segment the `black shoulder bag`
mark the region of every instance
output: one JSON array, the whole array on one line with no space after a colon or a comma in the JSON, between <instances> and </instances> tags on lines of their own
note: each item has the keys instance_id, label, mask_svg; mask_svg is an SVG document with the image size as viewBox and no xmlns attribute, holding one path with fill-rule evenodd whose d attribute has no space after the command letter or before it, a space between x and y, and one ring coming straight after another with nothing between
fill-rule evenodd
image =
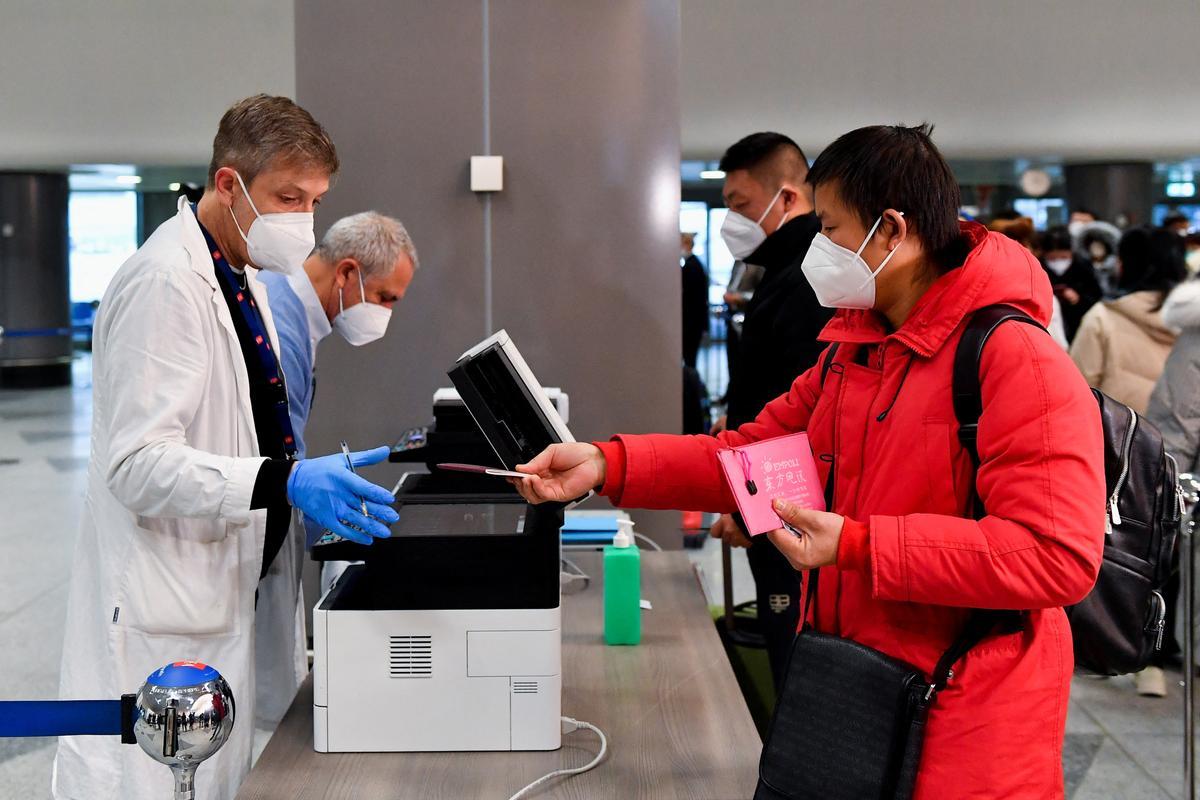
<instances>
[{"instance_id":1,"label":"black shoulder bag","mask_svg":"<svg viewBox=\"0 0 1200 800\"><path fill-rule=\"evenodd\" d=\"M912 665L854 641L814 631L806 622L816 596L819 570L810 572L801 619L806 623L794 641L787 670L760 761L759 780L753 800L902 800L912 796L921 754L927 717L936 696L953 676L952 666L1001 624L1020 626L1020 612L973 611L960 635L941 656L930 679ZM836 349L827 356L821 375L827 374ZM827 496L827 507L833 508L832 498Z\"/></svg>"},{"instance_id":2,"label":"black shoulder bag","mask_svg":"<svg viewBox=\"0 0 1200 800\"><path fill-rule=\"evenodd\" d=\"M1007 612L973 612L962 633L939 659L931 681L915 666L854 641L814 631L807 626L796 638L760 762L759 781L753 800L861 800L872 798L901 800L912 796L924 738L924 728L931 705L953 675L952 666L975 645L990 634ZM803 613L809 610L818 580L818 570L811 572Z\"/></svg>"}]
</instances>

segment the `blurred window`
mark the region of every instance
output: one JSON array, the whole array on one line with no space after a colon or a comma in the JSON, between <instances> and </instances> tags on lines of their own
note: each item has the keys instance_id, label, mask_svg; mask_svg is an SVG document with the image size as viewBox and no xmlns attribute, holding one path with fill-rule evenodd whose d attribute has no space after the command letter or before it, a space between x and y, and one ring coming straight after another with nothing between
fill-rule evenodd
<instances>
[{"instance_id":1,"label":"blurred window","mask_svg":"<svg viewBox=\"0 0 1200 800\"><path fill-rule=\"evenodd\" d=\"M83 303L100 300L117 270L137 249L137 210L136 193L132 191L75 191L70 193L68 209L70 292L71 301Z\"/></svg>"}]
</instances>

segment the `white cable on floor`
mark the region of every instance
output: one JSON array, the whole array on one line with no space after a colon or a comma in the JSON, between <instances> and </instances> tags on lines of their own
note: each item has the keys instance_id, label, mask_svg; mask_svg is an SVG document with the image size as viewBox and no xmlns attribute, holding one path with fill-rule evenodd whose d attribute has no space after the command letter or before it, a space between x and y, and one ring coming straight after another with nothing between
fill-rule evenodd
<instances>
[{"instance_id":1,"label":"white cable on floor","mask_svg":"<svg viewBox=\"0 0 1200 800\"><path fill-rule=\"evenodd\" d=\"M568 568L561 571L571 576L590 580L590 576L579 567L575 562L570 559L562 556L560 560L561 565Z\"/></svg>"},{"instance_id":2,"label":"white cable on floor","mask_svg":"<svg viewBox=\"0 0 1200 800\"><path fill-rule=\"evenodd\" d=\"M562 716L561 721L564 735L583 728L591 730L599 737L601 745L600 751L593 760L581 767L569 769L562 769L549 773L526 786L511 796L508 800L519 800L531 790L557 777L568 777L584 773L593 769L603 760L607 752L607 739L605 734L593 724Z\"/></svg>"},{"instance_id":3,"label":"white cable on floor","mask_svg":"<svg viewBox=\"0 0 1200 800\"><path fill-rule=\"evenodd\" d=\"M635 539L645 544L651 549L657 551L662 551L663 549L657 542L642 534L635 532L633 535Z\"/></svg>"},{"instance_id":4,"label":"white cable on floor","mask_svg":"<svg viewBox=\"0 0 1200 800\"><path fill-rule=\"evenodd\" d=\"M582 585L577 591L582 591L590 587L591 577L583 571L579 566L569 559L561 557L560 582L568 582L581 581Z\"/></svg>"}]
</instances>

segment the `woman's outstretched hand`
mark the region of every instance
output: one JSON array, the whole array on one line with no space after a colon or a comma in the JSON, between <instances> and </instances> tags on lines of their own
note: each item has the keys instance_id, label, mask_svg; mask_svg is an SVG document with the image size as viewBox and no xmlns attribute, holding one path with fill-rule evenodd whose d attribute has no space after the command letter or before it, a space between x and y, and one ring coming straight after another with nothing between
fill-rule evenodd
<instances>
[{"instance_id":1,"label":"woman's outstretched hand","mask_svg":"<svg viewBox=\"0 0 1200 800\"><path fill-rule=\"evenodd\" d=\"M574 500L603 485L606 477L606 461L600 449L589 443L564 443L551 445L526 464L517 465L515 471L531 474L531 478L510 478L509 481L529 503L536 504L550 501L563 502Z\"/></svg>"}]
</instances>

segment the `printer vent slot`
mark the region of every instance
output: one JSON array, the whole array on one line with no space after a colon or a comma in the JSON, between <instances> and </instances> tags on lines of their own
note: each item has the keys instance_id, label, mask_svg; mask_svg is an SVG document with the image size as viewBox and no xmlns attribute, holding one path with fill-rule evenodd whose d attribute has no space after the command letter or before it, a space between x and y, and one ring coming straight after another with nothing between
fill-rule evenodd
<instances>
[{"instance_id":1,"label":"printer vent slot","mask_svg":"<svg viewBox=\"0 0 1200 800\"><path fill-rule=\"evenodd\" d=\"M426 678L432 676L432 637L428 635L389 636L389 673L392 678Z\"/></svg>"},{"instance_id":2,"label":"printer vent slot","mask_svg":"<svg viewBox=\"0 0 1200 800\"><path fill-rule=\"evenodd\" d=\"M537 694L539 691L539 683L536 681L514 681L512 684L513 694Z\"/></svg>"}]
</instances>

